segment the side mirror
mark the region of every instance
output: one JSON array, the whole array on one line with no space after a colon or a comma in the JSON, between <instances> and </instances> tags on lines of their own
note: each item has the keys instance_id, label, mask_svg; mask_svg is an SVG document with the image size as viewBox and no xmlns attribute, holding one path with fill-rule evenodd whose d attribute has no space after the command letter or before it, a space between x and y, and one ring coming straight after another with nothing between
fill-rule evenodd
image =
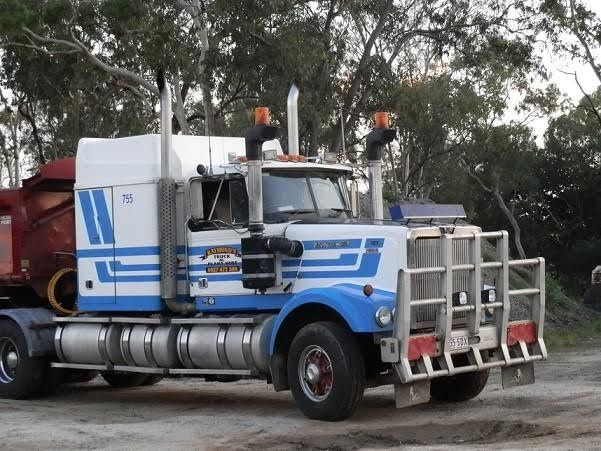
<instances>
[{"instance_id":1,"label":"side mirror","mask_svg":"<svg viewBox=\"0 0 601 451\"><path fill-rule=\"evenodd\" d=\"M189 200L190 216L194 221L204 220L203 200L202 195L202 184L200 180L191 180L189 186Z\"/></svg>"},{"instance_id":2,"label":"side mirror","mask_svg":"<svg viewBox=\"0 0 601 451\"><path fill-rule=\"evenodd\" d=\"M350 194L351 208L352 216L356 218L360 217L360 200L359 195L358 180L352 179L350 186Z\"/></svg>"}]
</instances>

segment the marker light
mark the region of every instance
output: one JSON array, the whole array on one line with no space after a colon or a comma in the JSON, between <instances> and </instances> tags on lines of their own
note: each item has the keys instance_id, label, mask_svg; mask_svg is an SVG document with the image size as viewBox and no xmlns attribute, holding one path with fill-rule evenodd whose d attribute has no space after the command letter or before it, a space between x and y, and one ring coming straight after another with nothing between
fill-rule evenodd
<instances>
[{"instance_id":1,"label":"marker light","mask_svg":"<svg viewBox=\"0 0 601 451\"><path fill-rule=\"evenodd\" d=\"M372 295L374 291L373 286L369 284L367 284L363 286L363 293L368 297Z\"/></svg>"},{"instance_id":2,"label":"marker light","mask_svg":"<svg viewBox=\"0 0 601 451\"><path fill-rule=\"evenodd\" d=\"M270 125L271 122L269 108L265 107L257 107L254 114L255 120L255 125Z\"/></svg>"},{"instance_id":3,"label":"marker light","mask_svg":"<svg viewBox=\"0 0 601 451\"><path fill-rule=\"evenodd\" d=\"M389 117L387 112L376 112L374 116L375 128L382 128L386 129L389 128Z\"/></svg>"},{"instance_id":4,"label":"marker light","mask_svg":"<svg viewBox=\"0 0 601 451\"><path fill-rule=\"evenodd\" d=\"M305 162L305 157L301 155L277 155L277 159L278 161L287 162Z\"/></svg>"}]
</instances>

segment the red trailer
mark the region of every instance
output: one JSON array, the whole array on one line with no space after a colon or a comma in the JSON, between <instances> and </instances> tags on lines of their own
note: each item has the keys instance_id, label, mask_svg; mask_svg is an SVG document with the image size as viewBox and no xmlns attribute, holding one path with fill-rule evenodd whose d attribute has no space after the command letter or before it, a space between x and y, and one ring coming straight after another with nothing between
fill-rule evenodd
<instances>
[{"instance_id":1,"label":"red trailer","mask_svg":"<svg viewBox=\"0 0 601 451\"><path fill-rule=\"evenodd\" d=\"M23 180L21 188L0 190L0 307L48 306L48 286L53 276L63 269L75 267L75 244L73 187L75 179L75 158L65 158L44 164L36 175ZM57 287L61 298L72 294L74 298L76 288L73 283L72 277L62 277ZM68 304L72 301L62 300ZM66 270L60 274L67 274Z\"/></svg>"}]
</instances>

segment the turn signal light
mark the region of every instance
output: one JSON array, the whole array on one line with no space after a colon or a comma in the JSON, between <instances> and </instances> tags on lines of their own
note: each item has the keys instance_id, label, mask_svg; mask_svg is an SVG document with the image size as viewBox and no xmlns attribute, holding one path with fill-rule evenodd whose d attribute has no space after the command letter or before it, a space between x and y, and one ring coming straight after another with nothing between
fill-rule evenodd
<instances>
[{"instance_id":1,"label":"turn signal light","mask_svg":"<svg viewBox=\"0 0 601 451\"><path fill-rule=\"evenodd\" d=\"M389 116L387 112L376 112L374 116L375 128L382 128L386 129L389 128Z\"/></svg>"},{"instance_id":2,"label":"turn signal light","mask_svg":"<svg viewBox=\"0 0 601 451\"><path fill-rule=\"evenodd\" d=\"M271 122L269 108L265 107L256 107L254 113L255 125L270 125Z\"/></svg>"},{"instance_id":3,"label":"turn signal light","mask_svg":"<svg viewBox=\"0 0 601 451\"><path fill-rule=\"evenodd\" d=\"M278 155L277 158L278 161L289 162L305 162L306 158L304 156L300 155Z\"/></svg>"}]
</instances>

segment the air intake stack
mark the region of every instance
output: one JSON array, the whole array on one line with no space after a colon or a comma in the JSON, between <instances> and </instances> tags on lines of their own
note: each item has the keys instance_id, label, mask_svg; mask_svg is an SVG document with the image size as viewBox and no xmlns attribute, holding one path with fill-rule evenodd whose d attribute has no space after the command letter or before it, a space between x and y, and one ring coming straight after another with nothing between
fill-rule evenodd
<instances>
[{"instance_id":1,"label":"air intake stack","mask_svg":"<svg viewBox=\"0 0 601 451\"><path fill-rule=\"evenodd\" d=\"M246 138L246 155L248 162L248 177L247 181L249 201L249 231L251 236L241 240L242 262L242 282L244 288L259 290L263 294L266 289L274 286L276 281L275 270L275 253L281 253L297 258L301 256L303 252L302 243L279 236L265 236L263 220L262 162L263 158L262 147L264 142L275 139L278 129L270 124L269 108L260 107L255 109L255 126L247 131Z\"/></svg>"}]
</instances>

